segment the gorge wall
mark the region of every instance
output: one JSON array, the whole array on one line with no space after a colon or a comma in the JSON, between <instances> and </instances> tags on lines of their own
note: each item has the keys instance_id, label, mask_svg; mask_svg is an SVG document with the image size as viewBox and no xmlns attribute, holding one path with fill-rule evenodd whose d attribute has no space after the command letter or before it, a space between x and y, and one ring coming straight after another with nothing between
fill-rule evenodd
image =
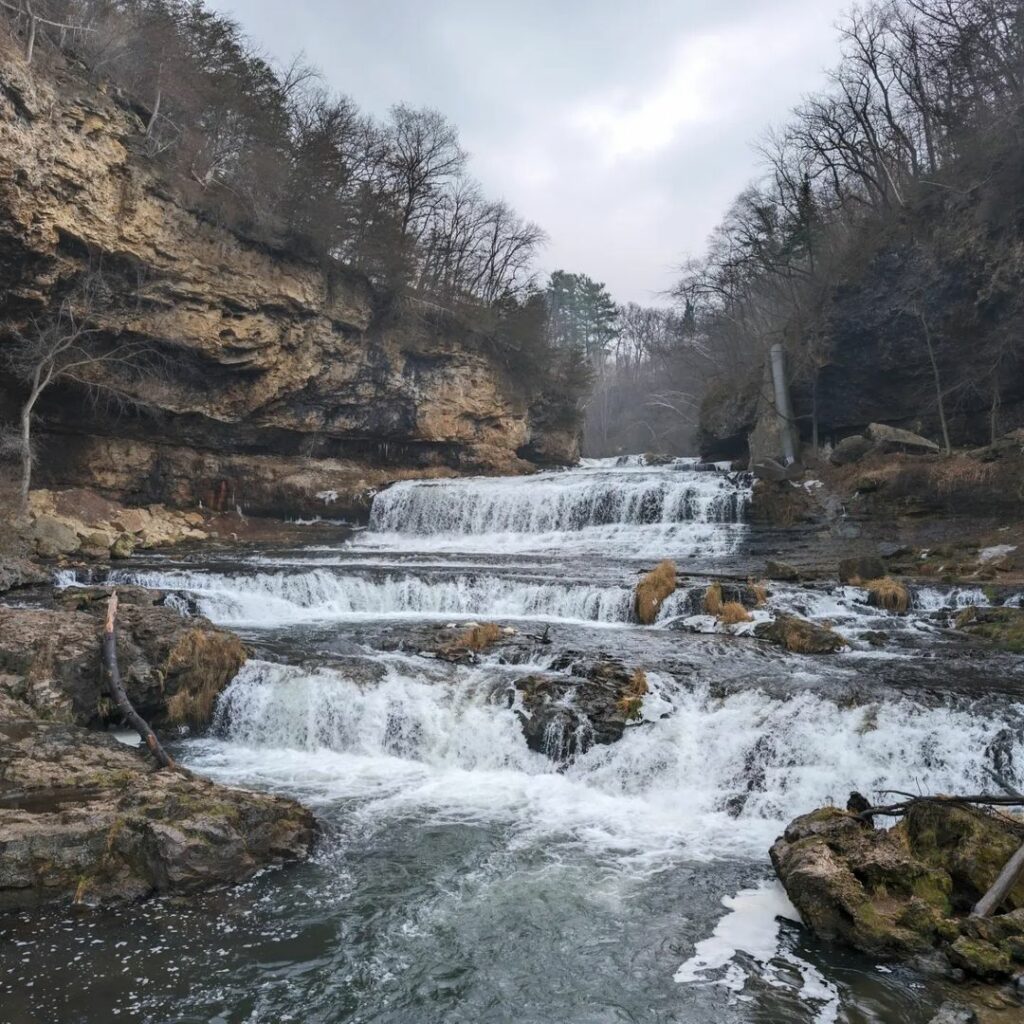
<instances>
[{"instance_id":1,"label":"gorge wall","mask_svg":"<svg viewBox=\"0 0 1024 1024\"><path fill-rule=\"evenodd\" d=\"M385 301L366 280L337 266L327 269L250 241L193 212L144 151L144 124L122 98L89 82L76 68L61 64L44 72L27 69L18 54L0 52L0 321L20 327L57 306L72 284L91 269L102 269L104 300L89 316L100 343L145 348L156 372L125 374L106 368L99 388L52 387L38 405L37 486L86 485L125 501L241 509L255 514L352 516L366 510L373 489L408 476L527 472L535 465L573 462L578 454L576 431L552 418L535 383L518 381L475 332L413 300ZM15 420L20 392L13 378L0 376L0 413Z\"/></svg>"}]
</instances>

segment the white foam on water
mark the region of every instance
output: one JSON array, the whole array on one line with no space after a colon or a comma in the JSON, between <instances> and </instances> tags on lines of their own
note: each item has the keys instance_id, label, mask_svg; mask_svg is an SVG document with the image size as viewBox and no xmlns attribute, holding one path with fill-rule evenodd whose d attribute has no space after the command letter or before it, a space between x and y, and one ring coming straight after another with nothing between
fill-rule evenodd
<instances>
[{"instance_id":1,"label":"white foam on water","mask_svg":"<svg viewBox=\"0 0 1024 1024\"><path fill-rule=\"evenodd\" d=\"M436 619L441 618L476 618L573 622L595 625L624 625L633 618L633 591L628 587L600 586L577 582L555 582L519 579L505 575L448 575L435 578L393 573L377 576L339 574L321 568L306 572L245 574L225 574L185 571L116 571L108 577L113 582L188 593L195 600L200 612L218 624L270 628L306 622L392 618Z\"/></svg>"},{"instance_id":2,"label":"white foam on water","mask_svg":"<svg viewBox=\"0 0 1024 1024\"><path fill-rule=\"evenodd\" d=\"M314 803L355 798L369 819L426 812L446 819L499 820L512 827L513 845L580 846L591 856L614 855L628 860L636 870L663 870L667 858L760 860L795 809L843 802L853 788L870 794L888 788L929 792L960 790L985 783L985 748L1007 720L943 708L925 708L904 700L863 707L845 707L807 692L782 700L753 689L721 698L652 673L651 715L612 745L594 747L561 773L547 757L527 749L517 717L505 699L508 682L488 668L457 671L425 662L419 671L406 662L387 665L380 681L360 681L335 668L306 669L251 660L225 692L218 707L218 725L225 739L197 741L190 755L191 766L229 781L282 788ZM1024 744L1017 742L1013 763L1024 763ZM1024 716L1024 707L1014 706L1007 714Z\"/></svg>"},{"instance_id":3,"label":"white foam on water","mask_svg":"<svg viewBox=\"0 0 1024 1024\"><path fill-rule=\"evenodd\" d=\"M682 460L677 464L652 469L633 462L612 468L602 461L574 471L543 473L531 477L477 478L443 481L408 481L396 483L374 497L369 530L349 542L355 548L498 553L556 549L609 551L623 557L682 555L704 550L710 557L732 551L743 535L742 521L750 495L750 485L720 473L693 471L693 460Z\"/></svg>"}]
</instances>

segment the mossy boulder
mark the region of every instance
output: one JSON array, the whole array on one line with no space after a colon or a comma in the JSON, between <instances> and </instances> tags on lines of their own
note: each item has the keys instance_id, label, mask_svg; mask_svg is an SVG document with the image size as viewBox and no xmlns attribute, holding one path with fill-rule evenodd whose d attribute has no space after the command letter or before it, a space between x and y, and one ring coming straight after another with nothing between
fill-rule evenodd
<instances>
[{"instance_id":1,"label":"mossy boulder","mask_svg":"<svg viewBox=\"0 0 1024 1024\"><path fill-rule=\"evenodd\" d=\"M989 641L1002 649L1019 654L1024 654L1024 608L1000 607L987 608L971 606L960 613L955 623L956 628L969 634Z\"/></svg>"},{"instance_id":2,"label":"mossy boulder","mask_svg":"<svg viewBox=\"0 0 1024 1024\"><path fill-rule=\"evenodd\" d=\"M845 638L831 629L790 614L780 613L770 622L759 623L754 629L754 637L776 644L794 653L813 654L835 653L848 645Z\"/></svg>"},{"instance_id":3,"label":"mossy boulder","mask_svg":"<svg viewBox=\"0 0 1024 1024\"><path fill-rule=\"evenodd\" d=\"M196 727L207 723L216 695L232 680L246 659L246 650L236 635L218 628L201 617L183 618L174 609L151 603L162 598L139 588L127 588L118 615L118 658L126 691L137 711L152 725L186 722ZM50 720L95 727L105 725L114 711L103 696L100 646L106 587L69 593L71 607L58 610L0 607L0 688Z\"/></svg>"},{"instance_id":4,"label":"mossy boulder","mask_svg":"<svg viewBox=\"0 0 1024 1024\"><path fill-rule=\"evenodd\" d=\"M265 867L307 856L315 833L313 815L292 800L227 788L181 770L159 769L138 749L130 748L105 735L76 726L34 719L28 705L11 700L0 702L0 845L0 912L52 902L90 904L121 902L159 893L186 894L246 880Z\"/></svg>"},{"instance_id":5,"label":"mossy boulder","mask_svg":"<svg viewBox=\"0 0 1024 1024\"><path fill-rule=\"evenodd\" d=\"M852 813L828 806L794 820L771 848L771 860L789 896L809 928L824 939L838 941L873 956L900 959L935 950L943 952L952 965L979 979L989 980L1011 976L1024 961L1024 885L1018 884L994 917L969 917L971 910L1024 839L1024 821L943 800L914 802L904 819L890 829L876 829Z\"/></svg>"}]
</instances>

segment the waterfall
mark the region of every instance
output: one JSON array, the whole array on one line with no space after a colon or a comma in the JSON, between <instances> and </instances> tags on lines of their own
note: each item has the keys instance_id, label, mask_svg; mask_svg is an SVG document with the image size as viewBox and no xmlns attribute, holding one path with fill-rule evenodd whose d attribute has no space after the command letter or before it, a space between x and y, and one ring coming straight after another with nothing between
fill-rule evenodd
<instances>
[{"instance_id":1,"label":"waterfall","mask_svg":"<svg viewBox=\"0 0 1024 1024\"><path fill-rule=\"evenodd\" d=\"M422 801L472 815L525 817L531 831L578 830L582 841L600 846L684 842L695 857L760 856L795 810L843 802L852 788L866 792L905 787L910 778L923 793L986 787L987 748L1007 718L941 707L925 707L904 699L854 706L808 692L781 699L755 689L720 696L705 685L684 686L666 676L652 674L651 712L643 728L630 728L615 745L595 747L560 774L546 757L526 749L517 720L494 695L501 682L491 669L460 670L453 677L426 663L396 659L382 662L380 680L369 682L337 668L306 669L251 660L222 696L216 726L229 742L233 766L244 773L250 765L286 776L312 771L329 780L330 793L365 786L367 774L395 800L411 804ZM1013 763L1024 764L1024 745L1019 734L1011 742ZM1018 722L1024 720L1024 705L1008 710Z\"/></svg>"},{"instance_id":2,"label":"waterfall","mask_svg":"<svg viewBox=\"0 0 1024 1024\"><path fill-rule=\"evenodd\" d=\"M568 472L543 473L523 478L474 478L451 481L409 481L397 483L374 497L368 531L359 538L355 546L401 550L519 551L544 550L604 550L639 557L703 553L712 557L734 550L743 535L743 518L751 492L747 477L695 470L692 460L663 467L593 465Z\"/></svg>"}]
</instances>

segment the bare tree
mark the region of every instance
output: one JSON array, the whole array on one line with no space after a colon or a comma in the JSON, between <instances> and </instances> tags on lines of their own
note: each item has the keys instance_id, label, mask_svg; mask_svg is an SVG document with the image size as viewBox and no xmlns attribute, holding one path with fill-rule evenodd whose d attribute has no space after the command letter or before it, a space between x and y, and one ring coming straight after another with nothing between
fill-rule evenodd
<instances>
[{"instance_id":1,"label":"bare tree","mask_svg":"<svg viewBox=\"0 0 1024 1024\"><path fill-rule=\"evenodd\" d=\"M117 369L136 365L143 350L138 342L104 343L104 335L95 327L93 318L105 284L99 274L90 274L64 299L53 313L43 317L34 317L22 328L9 323L6 331L11 339L4 348L3 357L13 375L26 386L27 390L20 409L18 446L21 465L20 495L23 506L27 503L34 465L32 435L33 414L40 397L52 385L59 382L73 382L95 392L120 393L114 378Z\"/></svg>"}]
</instances>

